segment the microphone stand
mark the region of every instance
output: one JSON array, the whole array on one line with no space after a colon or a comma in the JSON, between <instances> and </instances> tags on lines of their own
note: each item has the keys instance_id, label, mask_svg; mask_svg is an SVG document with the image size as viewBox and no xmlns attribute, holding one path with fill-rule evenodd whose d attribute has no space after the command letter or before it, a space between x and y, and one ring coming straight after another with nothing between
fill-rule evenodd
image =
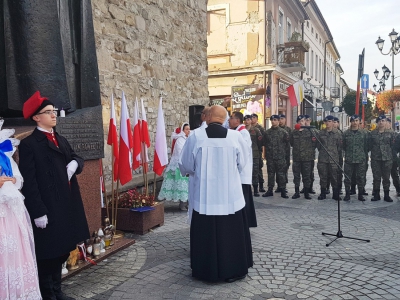
<instances>
[{"instance_id":1,"label":"microphone stand","mask_svg":"<svg viewBox=\"0 0 400 300\"><path fill-rule=\"evenodd\" d=\"M322 235L327 236L335 236L335 239L326 244L326 247L330 246L335 241L340 238L344 238L362 241L369 242L371 241L368 239L364 239L344 236L342 233L340 219L341 219L340 214L340 200L337 201L338 205L338 230L336 234L322 232ZM325 147L321 142L312 129L313 128L306 128L311 131L312 136L316 139L321 146L326 152L330 158L343 173L347 179L351 181L351 180L348 175L347 175L339 164L330 154Z\"/></svg>"}]
</instances>

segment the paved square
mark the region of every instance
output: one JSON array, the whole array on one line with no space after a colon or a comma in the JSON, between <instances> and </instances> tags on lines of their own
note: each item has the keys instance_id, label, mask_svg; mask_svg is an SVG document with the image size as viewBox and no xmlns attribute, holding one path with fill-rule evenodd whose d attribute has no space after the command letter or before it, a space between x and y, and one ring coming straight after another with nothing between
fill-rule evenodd
<instances>
[{"instance_id":1,"label":"paved square","mask_svg":"<svg viewBox=\"0 0 400 300\"><path fill-rule=\"evenodd\" d=\"M389 203L383 201L371 202L372 174L369 168L366 187L369 194L365 203L358 201L355 194L349 203L341 201L341 228L344 236L366 239L371 239L370 243L344 238L340 238L327 248L326 244L334 237L322 236L322 232L336 234L338 230L337 211L337 202L331 199L331 194L323 201L317 201L318 194L312 195L312 199L281 199L278 194L268 198L256 197L255 201L258 224L258 228L251 228L254 260L254 264L245 280L232 283L208 283L197 280L191 277L189 254L189 227L186 222L186 213L179 211L177 203L166 203L165 214L165 225L144 236L128 234L128 236L136 239L137 243L94 266L67 280L63 284L64 292L68 295L80 299L328 299L400 299L400 204L392 187L391 196L395 202ZM290 171L288 189L290 198L294 194L293 179ZM315 188L319 188L319 180L317 172ZM264 165L264 179L266 172Z\"/></svg>"}]
</instances>

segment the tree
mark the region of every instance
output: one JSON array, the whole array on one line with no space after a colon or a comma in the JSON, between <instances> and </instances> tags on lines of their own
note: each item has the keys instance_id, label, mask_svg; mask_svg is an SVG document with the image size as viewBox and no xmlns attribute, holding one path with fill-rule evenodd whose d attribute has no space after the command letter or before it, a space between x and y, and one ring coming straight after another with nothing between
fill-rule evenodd
<instances>
[{"instance_id":1,"label":"tree","mask_svg":"<svg viewBox=\"0 0 400 300\"><path fill-rule=\"evenodd\" d=\"M342 102L341 105L346 113L346 114L350 116L355 114L356 98L356 91L352 90L347 93ZM367 101L367 105L365 105L365 112L364 110L365 116L365 122L368 122L376 116L373 112L372 102L368 99ZM359 114L361 117L362 111L362 107L361 94L360 96Z\"/></svg>"}]
</instances>

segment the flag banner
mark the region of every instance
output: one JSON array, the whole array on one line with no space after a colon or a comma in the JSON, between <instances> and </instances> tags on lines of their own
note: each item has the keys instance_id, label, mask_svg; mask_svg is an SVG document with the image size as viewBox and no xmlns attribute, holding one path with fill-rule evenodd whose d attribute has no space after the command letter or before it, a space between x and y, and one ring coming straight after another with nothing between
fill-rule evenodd
<instances>
[{"instance_id":1,"label":"flag banner","mask_svg":"<svg viewBox=\"0 0 400 300\"><path fill-rule=\"evenodd\" d=\"M130 160L131 151L133 144L132 134L127 105L124 92L122 92L121 114L120 125L120 130L119 165L119 179L122 186L132 179L131 158Z\"/></svg>"},{"instance_id":2,"label":"flag banner","mask_svg":"<svg viewBox=\"0 0 400 300\"><path fill-rule=\"evenodd\" d=\"M101 206L102 208L105 207L104 202L106 201L103 194L105 191L105 186L103 174L103 167L102 160L100 157L99 162L100 172L100 184Z\"/></svg>"},{"instance_id":3,"label":"flag banner","mask_svg":"<svg viewBox=\"0 0 400 300\"><path fill-rule=\"evenodd\" d=\"M148 164L149 160L148 155L148 149L150 146L150 141L147 122L146 113L144 106L143 100L141 97L141 123L140 121L141 127L141 136L142 150L141 163L143 167L143 170L146 174L148 171Z\"/></svg>"},{"instance_id":4,"label":"flag banner","mask_svg":"<svg viewBox=\"0 0 400 300\"><path fill-rule=\"evenodd\" d=\"M111 95L110 116L110 120L109 127L107 144L112 146L113 152L112 162L113 166L113 173L114 181L118 181L118 167L119 161L118 163L119 158L118 139L118 135L117 130L115 112L114 101L113 94Z\"/></svg>"},{"instance_id":5,"label":"flag banner","mask_svg":"<svg viewBox=\"0 0 400 300\"><path fill-rule=\"evenodd\" d=\"M135 170L140 167L140 163L141 159L140 160L141 152L141 133L139 115L138 104L137 97L135 103L135 108L133 122L133 170Z\"/></svg>"},{"instance_id":6,"label":"flag banner","mask_svg":"<svg viewBox=\"0 0 400 300\"><path fill-rule=\"evenodd\" d=\"M303 100L304 96L304 85L302 80L300 80L295 83L287 88L288 95L291 103L292 107L300 105L300 104Z\"/></svg>"},{"instance_id":7,"label":"flag banner","mask_svg":"<svg viewBox=\"0 0 400 300\"><path fill-rule=\"evenodd\" d=\"M158 110L157 122L155 142L155 149L153 166L153 170L157 175L161 176L165 167L168 163L167 143L166 138L166 132L165 128L164 115L162 107L162 97L160 97L159 105Z\"/></svg>"}]
</instances>

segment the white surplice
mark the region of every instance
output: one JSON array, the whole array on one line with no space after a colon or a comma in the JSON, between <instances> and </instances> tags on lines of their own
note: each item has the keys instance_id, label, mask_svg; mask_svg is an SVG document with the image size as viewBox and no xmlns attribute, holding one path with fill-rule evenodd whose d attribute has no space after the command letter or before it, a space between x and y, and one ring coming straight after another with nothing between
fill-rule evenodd
<instances>
[{"instance_id":1,"label":"white surplice","mask_svg":"<svg viewBox=\"0 0 400 300\"><path fill-rule=\"evenodd\" d=\"M190 174L189 195L190 207L201 214L210 215L226 215L233 214L241 209L245 206L245 201L243 196L240 173L247 163L249 155L248 154L249 149L240 133L233 130L228 130L226 138L208 138L207 134L204 128L200 128L195 130L187 140L181 154L179 165L182 175Z\"/></svg>"},{"instance_id":2,"label":"white surplice","mask_svg":"<svg viewBox=\"0 0 400 300\"><path fill-rule=\"evenodd\" d=\"M240 173L241 181L242 184L252 184L252 177L253 163L252 150L251 146L252 144L251 137L249 132L243 123L236 128L236 131L240 132L245 142L248 147L248 159L247 163Z\"/></svg>"}]
</instances>

